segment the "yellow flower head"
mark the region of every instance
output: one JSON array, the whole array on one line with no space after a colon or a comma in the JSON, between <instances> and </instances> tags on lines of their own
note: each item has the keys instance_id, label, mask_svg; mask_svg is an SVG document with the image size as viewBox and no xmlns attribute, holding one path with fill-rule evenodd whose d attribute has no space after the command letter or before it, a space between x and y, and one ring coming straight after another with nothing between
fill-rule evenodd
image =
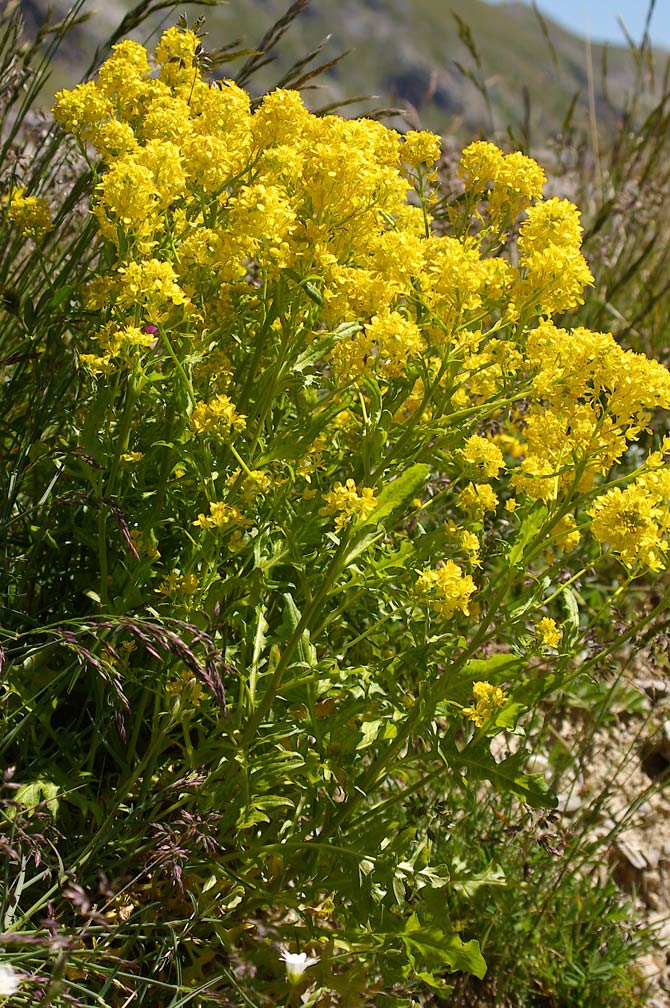
<instances>
[{"instance_id":1,"label":"yellow flower head","mask_svg":"<svg viewBox=\"0 0 670 1008\"><path fill-rule=\"evenodd\" d=\"M48 205L42 197L26 196L22 188L16 188L5 201L7 208L7 216L21 234L34 239L38 239L48 232L51 226L51 216Z\"/></svg>"},{"instance_id":2,"label":"yellow flower head","mask_svg":"<svg viewBox=\"0 0 670 1008\"><path fill-rule=\"evenodd\" d=\"M436 135L427 131L408 131L404 136L400 155L403 162L414 167L424 164L430 166L437 162L441 155L441 139Z\"/></svg>"},{"instance_id":3,"label":"yellow flower head","mask_svg":"<svg viewBox=\"0 0 670 1008\"><path fill-rule=\"evenodd\" d=\"M225 393L215 397L208 402L200 402L196 404L190 419L190 428L199 434L211 434L223 439L228 438L234 430L243 430L246 425L246 418L238 413L231 399Z\"/></svg>"},{"instance_id":4,"label":"yellow flower head","mask_svg":"<svg viewBox=\"0 0 670 1008\"><path fill-rule=\"evenodd\" d=\"M324 495L324 506L320 509L319 514L324 515L336 515L335 524L337 528L342 528L351 518L365 520L374 509L375 505L375 490L363 486L358 489L354 480L350 478L343 484L339 481L335 483L333 489Z\"/></svg>"},{"instance_id":5,"label":"yellow flower head","mask_svg":"<svg viewBox=\"0 0 670 1008\"><path fill-rule=\"evenodd\" d=\"M487 511L494 511L498 505L498 497L488 483L482 483L476 484L471 482L460 493L457 498L458 506L471 516L480 516Z\"/></svg>"},{"instance_id":6,"label":"yellow flower head","mask_svg":"<svg viewBox=\"0 0 670 1008\"><path fill-rule=\"evenodd\" d=\"M419 599L430 604L435 611L445 619L450 619L458 609L467 615L469 611L470 599L475 590L475 585L473 580L470 576L465 574L459 566L451 560L447 560L442 566L436 569L431 568L423 571L419 574L416 586L416 592Z\"/></svg>"},{"instance_id":7,"label":"yellow flower head","mask_svg":"<svg viewBox=\"0 0 670 1008\"><path fill-rule=\"evenodd\" d=\"M193 524L205 529L223 529L228 531L247 527L252 523L242 513L239 509L224 502L211 502L209 515L201 513Z\"/></svg>"},{"instance_id":8,"label":"yellow flower head","mask_svg":"<svg viewBox=\"0 0 670 1008\"><path fill-rule=\"evenodd\" d=\"M459 171L465 182L466 188L476 194L481 194L495 183L504 166L504 154L496 145L485 141L475 141L466 147L462 153L459 165Z\"/></svg>"},{"instance_id":9,"label":"yellow flower head","mask_svg":"<svg viewBox=\"0 0 670 1008\"><path fill-rule=\"evenodd\" d=\"M194 32L174 26L164 32L156 48L156 59L161 67L160 80L171 86L194 81L194 70L197 74L197 56L201 48L199 39Z\"/></svg>"},{"instance_id":10,"label":"yellow flower head","mask_svg":"<svg viewBox=\"0 0 670 1008\"><path fill-rule=\"evenodd\" d=\"M619 556L629 568L644 567L654 570L661 570L665 565L668 552L667 530L670 524L670 504L667 498L663 499L648 480L650 474L646 474L624 489L614 488L597 498L588 512L591 517L591 531L598 542L608 545L611 551Z\"/></svg>"},{"instance_id":11,"label":"yellow flower head","mask_svg":"<svg viewBox=\"0 0 670 1008\"><path fill-rule=\"evenodd\" d=\"M488 478L494 478L498 476L500 469L504 468L504 459L500 450L491 440L477 435L472 435L466 443L462 451L464 461L481 476Z\"/></svg>"},{"instance_id":12,"label":"yellow flower head","mask_svg":"<svg viewBox=\"0 0 670 1008\"><path fill-rule=\"evenodd\" d=\"M472 691L476 704L463 709L463 714L473 722L479 729L496 714L497 710L505 704L507 696L501 688L484 681L478 681L473 684Z\"/></svg>"},{"instance_id":13,"label":"yellow flower head","mask_svg":"<svg viewBox=\"0 0 670 1008\"><path fill-rule=\"evenodd\" d=\"M94 82L90 81L79 85L71 91L65 90L56 93L53 111L54 118L63 125L66 131L86 141L92 140L95 134L95 130L114 117L114 109L110 100L99 90Z\"/></svg>"},{"instance_id":14,"label":"yellow flower head","mask_svg":"<svg viewBox=\"0 0 670 1008\"><path fill-rule=\"evenodd\" d=\"M544 646L552 648L558 647L562 637L562 632L554 620L548 617L543 617L536 626L536 633Z\"/></svg>"}]
</instances>

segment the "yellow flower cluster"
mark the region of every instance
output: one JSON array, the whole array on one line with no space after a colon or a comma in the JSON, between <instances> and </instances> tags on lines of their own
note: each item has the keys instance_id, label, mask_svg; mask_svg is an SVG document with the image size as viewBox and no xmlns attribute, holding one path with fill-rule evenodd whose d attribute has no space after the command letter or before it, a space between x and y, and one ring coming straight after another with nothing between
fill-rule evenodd
<instances>
[{"instance_id":1,"label":"yellow flower cluster","mask_svg":"<svg viewBox=\"0 0 670 1008\"><path fill-rule=\"evenodd\" d=\"M562 637L562 632L553 619L548 617L543 617L537 625L536 630L538 636L542 644L547 647L554 648L558 647Z\"/></svg>"},{"instance_id":2,"label":"yellow flower cluster","mask_svg":"<svg viewBox=\"0 0 670 1008\"><path fill-rule=\"evenodd\" d=\"M6 210L8 218L16 227L20 234L35 239L39 239L49 231L51 226L51 214L47 203L42 197L26 196L22 188L16 188L3 201L6 205Z\"/></svg>"},{"instance_id":3,"label":"yellow flower cluster","mask_svg":"<svg viewBox=\"0 0 670 1008\"><path fill-rule=\"evenodd\" d=\"M420 601L429 603L434 610L445 619L449 619L459 610L467 615L469 611L470 600L475 590L474 580L468 575L452 560L447 560L443 565L436 569L428 569L420 572L416 585L416 593Z\"/></svg>"},{"instance_id":4,"label":"yellow flower cluster","mask_svg":"<svg viewBox=\"0 0 670 1008\"><path fill-rule=\"evenodd\" d=\"M200 586L199 578L194 574L182 575L180 572L172 571L165 576L156 590L156 593L171 597L181 594L188 596L195 594L198 590Z\"/></svg>"},{"instance_id":5,"label":"yellow flower cluster","mask_svg":"<svg viewBox=\"0 0 670 1008\"><path fill-rule=\"evenodd\" d=\"M568 201L555 198L528 208L526 221L521 225L518 243L520 264L523 271L522 279L515 285L513 296L518 305L531 306L545 314L561 312L583 303L582 293L585 287L593 283L594 279L580 251L582 232L579 222L580 214L576 207Z\"/></svg>"},{"instance_id":6,"label":"yellow flower cluster","mask_svg":"<svg viewBox=\"0 0 670 1008\"><path fill-rule=\"evenodd\" d=\"M209 515L201 513L193 524L206 529L218 529L229 530L247 527L250 523L249 519L237 508L224 502L211 502Z\"/></svg>"},{"instance_id":7,"label":"yellow flower cluster","mask_svg":"<svg viewBox=\"0 0 670 1008\"><path fill-rule=\"evenodd\" d=\"M228 438L234 430L244 430L246 423L246 418L240 415L227 395L221 394L208 402L197 402L190 418L190 428L198 434L211 434L222 439Z\"/></svg>"},{"instance_id":8,"label":"yellow flower cluster","mask_svg":"<svg viewBox=\"0 0 670 1008\"><path fill-rule=\"evenodd\" d=\"M503 706L507 699L505 692L501 688L484 681L478 681L473 684L472 691L476 704L463 709L463 714L467 717L479 728L496 715L497 710Z\"/></svg>"},{"instance_id":9,"label":"yellow flower cluster","mask_svg":"<svg viewBox=\"0 0 670 1008\"><path fill-rule=\"evenodd\" d=\"M619 556L625 565L631 569L647 568L653 571L665 569L670 548L670 472L666 469L653 469L639 477L625 489L614 488L597 498L589 511L592 518L591 529L597 541L608 546L611 552Z\"/></svg>"},{"instance_id":10,"label":"yellow flower cluster","mask_svg":"<svg viewBox=\"0 0 670 1008\"><path fill-rule=\"evenodd\" d=\"M487 478L496 478L504 465L504 459L501 451L493 442L479 435L472 435L466 442L462 451L463 458L468 467L474 470L477 474Z\"/></svg>"},{"instance_id":11,"label":"yellow flower cluster","mask_svg":"<svg viewBox=\"0 0 670 1008\"><path fill-rule=\"evenodd\" d=\"M331 359L340 374L359 375L376 370L390 378L403 376L409 368L409 360L413 355L420 354L425 348L425 342L417 325L407 320L396 311L374 316L369 324L364 327L362 333L341 342L334 348Z\"/></svg>"},{"instance_id":12,"label":"yellow flower cluster","mask_svg":"<svg viewBox=\"0 0 670 1008\"><path fill-rule=\"evenodd\" d=\"M490 214L493 220L505 224L513 220L534 201L540 198L546 179L544 171L534 160L518 152L506 156L497 146L485 141L475 141L464 149L459 167L460 174L464 179L469 191L481 198L487 190L490 195L489 202Z\"/></svg>"},{"instance_id":13,"label":"yellow flower cluster","mask_svg":"<svg viewBox=\"0 0 670 1008\"><path fill-rule=\"evenodd\" d=\"M670 407L670 374L659 363L622 349L608 333L558 328L551 317L580 303L593 278L582 254L580 212L565 199L543 199L544 172L534 160L478 140L464 149L458 168L466 191L451 209L452 233L433 226L433 166L440 156L439 138L421 131L401 136L375 121L311 115L295 91L276 89L256 104L232 81L209 82L200 75L200 40L188 29L171 28L162 36L153 59L138 42L120 42L93 81L57 95L54 114L97 166L93 208L104 246L99 275L87 288L84 307L100 319L79 357L92 373L107 376L122 368L137 368L163 391L180 379L190 432L208 437L202 451L227 453L225 467L216 461L227 495L194 523L203 529L230 528L239 536L277 478L307 480L299 500L323 494L322 516L334 516L337 529L371 514L376 494L342 473L342 453L361 441L388 445L388 457L397 462L396 446L415 444L457 490L451 501L460 517L453 541L473 566L480 562L485 524L504 505L506 523L537 500L562 505L546 548L570 552L580 541L578 495L595 489L646 427L654 410ZM592 534L627 564L658 568L666 559L667 525L662 486L667 464L662 458L654 477L596 498L589 513ZM446 617L467 610L475 585L452 560L419 576L418 593ZM318 416L329 396L341 403L298 456L273 456L273 437L290 443L299 417ZM288 375L296 377L287 420L258 400L288 386ZM232 455L254 472L231 474Z\"/></svg>"},{"instance_id":14,"label":"yellow flower cluster","mask_svg":"<svg viewBox=\"0 0 670 1008\"><path fill-rule=\"evenodd\" d=\"M424 132L400 136L376 122L310 115L296 92L278 90L266 96L253 115L248 95L230 81L212 85L201 78L198 63L199 41L193 32L172 28L161 37L153 67L143 46L128 40L117 45L96 80L57 94L54 116L85 145L92 145L106 166L97 187L94 209L102 233L129 263L119 268L115 281L118 308L144 307L144 318L154 322L183 318L174 308L187 308L197 292L200 310L211 313L215 287L245 278L250 263L272 277L281 268L318 279L323 321L333 327L352 318L368 319L358 337L338 343L330 357L334 369L344 381L374 370L385 377L402 377L428 346L418 322L425 305L446 337L489 303L512 298L548 312L577 302L590 275L580 263L577 211L564 201L541 202L544 172L533 160L519 154L505 155L492 144L477 142L464 150L460 170L474 197L488 195L490 216L511 221L526 209L528 217L519 240L521 271L500 259L483 256L476 241L426 233L427 209L407 204L408 167L434 163L439 156L439 138ZM547 274L560 259L560 282Z\"/></svg>"},{"instance_id":15,"label":"yellow flower cluster","mask_svg":"<svg viewBox=\"0 0 670 1008\"><path fill-rule=\"evenodd\" d=\"M476 484L471 482L461 491L457 498L457 502L460 507L472 517L483 515L486 511L495 511L498 505L498 497L488 483L482 483Z\"/></svg>"},{"instance_id":16,"label":"yellow flower cluster","mask_svg":"<svg viewBox=\"0 0 670 1008\"><path fill-rule=\"evenodd\" d=\"M251 506L257 497L264 497L272 488L276 482L269 473L259 470L252 470L245 473L238 469L227 477L226 483L230 487L237 490L241 499L246 506Z\"/></svg>"},{"instance_id":17,"label":"yellow flower cluster","mask_svg":"<svg viewBox=\"0 0 670 1008\"><path fill-rule=\"evenodd\" d=\"M350 478L343 484L339 481L334 484L333 489L324 495L324 504L319 513L323 515L335 515L335 524L337 528L341 528L353 518L365 520L375 508L375 493L373 489L362 486L359 491L354 480Z\"/></svg>"},{"instance_id":18,"label":"yellow flower cluster","mask_svg":"<svg viewBox=\"0 0 670 1008\"><path fill-rule=\"evenodd\" d=\"M525 457L511 478L515 487L538 499L553 500L574 482L576 469L580 474L579 490L589 490L595 476L605 474L647 425L652 410L670 407L670 374L660 363L621 348L609 334L595 333L580 327L568 332L545 320L529 333L526 350L529 365L535 372L533 379L534 402L525 417Z\"/></svg>"}]
</instances>

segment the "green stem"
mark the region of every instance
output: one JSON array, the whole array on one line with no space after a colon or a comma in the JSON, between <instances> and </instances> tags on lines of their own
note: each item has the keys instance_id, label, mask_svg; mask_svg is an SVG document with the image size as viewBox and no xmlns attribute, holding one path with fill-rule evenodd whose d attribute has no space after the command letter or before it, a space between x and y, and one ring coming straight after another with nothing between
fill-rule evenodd
<instances>
[{"instance_id":1,"label":"green stem","mask_svg":"<svg viewBox=\"0 0 670 1008\"><path fill-rule=\"evenodd\" d=\"M191 409L195 406L196 399L192 384L186 372L173 347L165 329L161 325L160 330L160 336L165 347L176 368L182 384L183 388L187 395Z\"/></svg>"},{"instance_id":2,"label":"green stem","mask_svg":"<svg viewBox=\"0 0 670 1008\"><path fill-rule=\"evenodd\" d=\"M320 588L304 611L290 639L285 647L263 698L247 726L244 737L245 745L249 744L258 728L269 712L279 689L283 676L304 633L310 626L314 616L318 614L322 604L339 574L349 545L349 535L346 530L329 566L322 579Z\"/></svg>"},{"instance_id":3,"label":"green stem","mask_svg":"<svg viewBox=\"0 0 670 1008\"><path fill-rule=\"evenodd\" d=\"M108 477L103 488L99 491L98 532L98 548L100 571L100 597L104 606L108 600L108 577L107 522L109 511L106 501L113 495L120 467L122 454L127 451L134 409L142 384L140 379L133 375L127 385L124 407L119 430L115 442L115 453Z\"/></svg>"}]
</instances>

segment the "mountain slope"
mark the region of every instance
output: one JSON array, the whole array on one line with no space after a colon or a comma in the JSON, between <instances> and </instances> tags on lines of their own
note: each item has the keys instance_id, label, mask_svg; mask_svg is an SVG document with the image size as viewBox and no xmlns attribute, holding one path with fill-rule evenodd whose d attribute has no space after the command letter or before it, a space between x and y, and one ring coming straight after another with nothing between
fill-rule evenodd
<instances>
[{"instance_id":1,"label":"mountain slope","mask_svg":"<svg viewBox=\"0 0 670 1008\"><path fill-rule=\"evenodd\" d=\"M306 97L313 108L363 95L376 96L370 103L350 106L353 112L381 105L395 105L418 113L423 124L442 133L458 134L482 132L492 135L512 124L518 134L529 128L536 143L559 131L574 95L579 95L575 108L576 120L586 123L589 59L593 67L595 107L601 120L611 114L600 79L604 48L596 44L590 53L584 40L547 20L543 22L522 2L491 5L481 0L338 0L313 0L282 40L274 62L253 79L256 91L273 85L293 62L330 35L321 57L322 62L348 50L350 55L317 80ZM204 9L186 5L192 19L204 12L207 17L205 46L214 49L239 39L244 46L256 46L271 23L285 12L288 0L232 0L227 4ZM634 61L627 49L607 47L607 87L610 103L619 108L634 77ZM92 52L96 35L101 38L131 1L110 0L92 16L86 28ZM34 20L34 8L47 5L45 0L28 0ZM225 73L234 77L238 64L226 64ZM87 0L85 10L96 11L94 0ZM469 34L476 57L464 42ZM471 72L479 79L479 88L467 76ZM488 93L489 105L481 92Z\"/></svg>"}]
</instances>

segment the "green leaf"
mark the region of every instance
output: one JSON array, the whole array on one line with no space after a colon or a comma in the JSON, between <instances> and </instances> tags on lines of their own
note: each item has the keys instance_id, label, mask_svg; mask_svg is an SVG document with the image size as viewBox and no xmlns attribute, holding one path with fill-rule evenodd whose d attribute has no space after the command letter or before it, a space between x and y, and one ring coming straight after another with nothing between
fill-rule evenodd
<instances>
[{"instance_id":1,"label":"green leaf","mask_svg":"<svg viewBox=\"0 0 670 1008\"><path fill-rule=\"evenodd\" d=\"M333 331L323 335L313 341L298 357L293 366L293 371L300 374L325 358L340 341L351 336L360 330L360 324L349 322L339 326Z\"/></svg>"},{"instance_id":2,"label":"green leaf","mask_svg":"<svg viewBox=\"0 0 670 1008\"><path fill-rule=\"evenodd\" d=\"M507 653L497 653L485 659L471 659L464 665L462 675L473 681L486 681L496 684L510 678L510 673L517 671L522 667L523 661L518 655Z\"/></svg>"},{"instance_id":3,"label":"green leaf","mask_svg":"<svg viewBox=\"0 0 670 1008\"><path fill-rule=\"evenodd\" d=\"M367 518L366 523L378 523L399 509L408 505L426 485L431 473L430 466L423 463L416 463L390 483L385 486L377 499L377 505Z\"/></svg>"},{"instance_id":4,"label":"green leaf","mask_svg":"<svg viewBox=\"0 0 670 1008\"><path fill-rule=\"evenodd\" d=\"M499 866L490 864L483 872L475 874L468 874L466 870L461 874L452 874L452 883L454 890L467 899L471 899L482 888L486 886L506 886L507 882L503 870ZM461 867L466 868L465 862Z\"/></svg>"},{"instance_id":5,"label":"green leaf","mask_svg":"<svg viewBox=\"0 0 670 1008\"><path fill-rule=\"evenodd\" d=\"M488 780L497 790L513 794L529 805L536 808L554 808L556 804L556 796L549 791L543 775L525 774L521 768L527 757L527 752L521 751L497 764L488 748L488 740L484 739L459 752L451 754L451 763L456 763L468 770L468 776L477 780Z\"/></svg>"},{"instance_id":6,"label":"green leaf","mask_svg":"<svg viewBox=\"0 0 670 1008\"><path fill-rule=\"evenodd\" d=\"M271 822L268 812L278 808L295 808L294 804L288 799L284 799L279 796L267 796L269 797L255 799L250 806L241 812L236 825L238 829L247 829L255 825Z\"/></svg>"},{"instance_id":7,"label":"green leaf","mask_svg":"<svg viewBox=\"0 0 670 1008\"><path fill-rule=\"evenodd\" d=\"M56 291L52 296L49 302L49 308L53 309L58 307L74 293L74 287L70 285L65 285Z\"/></svg>"},{"instance_id":8,"label":"green leaf","mask_svg":"<svg viewBox=\"0 0 670 1008\"><path fill-rule=\"evenodd\" d=\"M454 989L453 985L448 985L444 979L439 977L436 977L431 973L424 971L416 973L416 978L428 986L434 989L440 990L440 993L447 994L453 991Z\"/></svg>"},{"instance_id":9,"label":"green leaf","mask_svg":"<svg viewBox=\"0 0 670 1008\"><path fill-rule=\"evenodd\" d=\"M378 528L387 518L408 505L424 487L430 475L430 466L418 462L385 487L377 499L377 503L374 509L360 526L360 532L353 540L349 550L342 563L345 568L370 545L378 536Z\"/></svg>"},{"instance_id":10,"label":"green leaf","mask_svg":"<svg viewBox=\"0 0 670 1008\"><path fill-rule=\"evenodd\" d=\"M548 511L547 507L543 504L538 502L526 517L522 523L516 540L509 553L509 561L512 566L518 566L522 562L527 548L547 519Z\"/></svg>"},{"instance_id":11,"label":"green leaf","mask_svg":"<svg viewBox=\"0 0 670 1008\"><path fill-rule=\"evenodd\" d=\"M561 593L567 616L567 623L569 628L576 632L579 630L580 620L579 606L575 592L569 587L565 587Z\"/></svg>"},{"instance_id":12,"label":"green leaf","mask_svg":"<svg viewBox=\"0 0 670 1008\"><path fill-rule=\"evenodd\" d=\"M297 629L302 617L290 593L283 593L285 605L283 624L288 631L287 638L291 638ZM297 647L298 661L311 668L317 667L317 656L315 647L311 644L309 632L305 629L301 635Z\"/></svg>"},{"instance_id":13,"label":"green leaf","mask_svg":"<svg viewBox=\"0 0 670 1008\"><path fill-rule=\"evenodd\" d=\"M365 749L376 740L380 733L384 724L383 720L372 720L368 721L364 721L361 727L361 733L362 737L356 748L358 750Z\"/></svg>"},{"instance_id":14,"label":"green leaf","mask_svg":"<svg viewBox=\"0 0 670 1008\"><path fill-rule=\"evenodd\" d=\"M464 943L457 934L446 932L435 926L422 925L416 914L412 914L406 923L404 932L401 937L411 963L419 971L439 972L443 970L468 972L482 979L486 972L486 964L482 956L478 942L474 940Z\"/></svg>"},{"instance_id":15,"label":"green leaf","mask_svg":"<svg viewBox=\"0 0 670 1008\"><path fill-rule=\"evenodd\" d=\"M39 778L34 781L20 786L13 796L13 801L23 808L29 814L33 813L40 805L44 804L55 818L58 812L59 802L58 798L59 788L57 784L44 778Z\"/></svg>"}]
</instances>

